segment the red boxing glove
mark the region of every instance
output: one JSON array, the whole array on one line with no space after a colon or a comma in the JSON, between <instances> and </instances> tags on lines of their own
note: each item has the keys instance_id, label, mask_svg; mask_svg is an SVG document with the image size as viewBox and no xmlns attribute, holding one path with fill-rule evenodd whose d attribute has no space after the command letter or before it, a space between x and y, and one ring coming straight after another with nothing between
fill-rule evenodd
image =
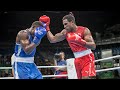
<instances>
[{"instance_id":1,"label":"red boxing glove","mask_svg":"<svg viewBox=\"0 0 120 90\"><path fill-rule=\"evenodd\" d=\"M49 31L50 29L49 25L50 23L50 18L48 16L44 15L40 17L39 20L40 21L46 24L46 30Z\"/></svg>"},{"instance_id":2,"label":"red boxing glove","mask_svg":"<svg viewBox=\"0 0 120 90\"><path fill-rule=\"evenodd\" d=\"M72 42L80 44L83 46L87 45L86 44L86 41L81 38L82 37L76 34L70 34L68 39L70 43L71 42Z\"/></svg>"},{"instance_id":3,"label":"red boxing glove","mask_svg":"<svg viewBox=\"0 0 120 90\"><path fill-rule=\"evenodd\" d=\"M79 43L84 46L86 45L86 41L81 38L80 40L79 38Z\"/></svg>"}]
</instances>

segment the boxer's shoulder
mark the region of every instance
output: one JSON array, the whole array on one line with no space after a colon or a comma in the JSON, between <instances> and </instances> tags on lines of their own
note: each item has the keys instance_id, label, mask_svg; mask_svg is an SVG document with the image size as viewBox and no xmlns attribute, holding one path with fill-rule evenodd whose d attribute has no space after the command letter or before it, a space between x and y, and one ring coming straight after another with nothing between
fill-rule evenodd
<instances>
[{"instance_id":1,"label":"boxer's shoulder","mask_svg":"<svg viewBox=\"0 0 120 90\"><path fill-rule=\"evenodd\" d=\"M17 38L20 40L24 38L28 38L28 32L25 30L20 30L18 33Z\"/></svg>"},{"instance_id":2,"label":"boxer's shoulder","mask_svg":"<svg viewBox=\"0 0 120 90\"><path fill-rule=\"evenodd\" d=\"M28 35L28 34L27 30L20 30L18 33L18 35L22 36L20 35L24 36L22 35Z\"/></svg>"}]
</instances>

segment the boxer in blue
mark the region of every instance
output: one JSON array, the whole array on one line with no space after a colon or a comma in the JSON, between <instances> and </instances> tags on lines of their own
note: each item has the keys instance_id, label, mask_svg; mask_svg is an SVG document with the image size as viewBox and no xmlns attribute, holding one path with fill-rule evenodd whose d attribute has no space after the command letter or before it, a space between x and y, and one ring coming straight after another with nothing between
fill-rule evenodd
<instances>
[{"instance_id":1,"label":"boxer in blue","mask_svg":"<svg viewBox=\"0 0 120 90\"><path fill-rule=\"evenodd\" d=\"M19 31L16 38L15 51L12 57L13 60L11 60L15 62L12 65L12 66L14 70L14 78L17 79L43 79L41 72L39 70L34 62L34 57L36 50L36 48L40 43L42 39L46 34L47 31L46 30L45 26L43 26L43 23L39 21L36 21L32 23L31 27L25 30L23 30Z\"/></svg>"}]
</instances>

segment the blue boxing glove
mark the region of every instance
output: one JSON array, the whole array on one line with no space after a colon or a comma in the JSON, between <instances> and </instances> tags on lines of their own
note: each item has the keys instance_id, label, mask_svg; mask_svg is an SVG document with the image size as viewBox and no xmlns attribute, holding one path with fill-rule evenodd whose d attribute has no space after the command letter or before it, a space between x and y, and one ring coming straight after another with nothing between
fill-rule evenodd
<instances>
[{"instance_id":1,"label":"blue boxing glove","mask_svg":"<svg viewBox=\"0 0 120 90\"><path fill-rule=\"evenodd\" d=\"M37 45L40 43L41 39L45 36L47 32L45 28L41 26L37 28L36 29L34 35L33 43L35 43Z\"/></svg>"},{"instance_id":2,"label":"blue boxing glove","mask_svg":"<svg viewBox=\"0 0 120 90\"><path fill-rule=\"evenodd\" d=\"M41 22L44 28L46 28L47 25L45 24L47 23Z\"/></svg>"}]
</instances>

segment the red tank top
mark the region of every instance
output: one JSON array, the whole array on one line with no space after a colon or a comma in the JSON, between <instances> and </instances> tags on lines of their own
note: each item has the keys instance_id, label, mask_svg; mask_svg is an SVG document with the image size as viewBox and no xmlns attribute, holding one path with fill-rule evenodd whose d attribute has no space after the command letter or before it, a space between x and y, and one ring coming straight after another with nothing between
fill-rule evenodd
<instances>
[{"instance_id":1,"label":"red tank top","mask_svg":"<svg viewBox=\"0 0 120 90\"><path fill-rule=\"evenodd\" d=\"M70 46L72 51L75 52L84 51L82 50L86 50L89 49L81 45L76 42L73 43L72 41L72 43L68 40L70 40L70 36L73 35L77 34L79 36L83 39L84 39L84 35L83 37L84 33L86 27L80 26L79 25L76 31L77 32L68 32L66 35L66 39L68 42L69 46ZM75 37L78 38L80 37Z\"/></svg>"}]
</instances>

